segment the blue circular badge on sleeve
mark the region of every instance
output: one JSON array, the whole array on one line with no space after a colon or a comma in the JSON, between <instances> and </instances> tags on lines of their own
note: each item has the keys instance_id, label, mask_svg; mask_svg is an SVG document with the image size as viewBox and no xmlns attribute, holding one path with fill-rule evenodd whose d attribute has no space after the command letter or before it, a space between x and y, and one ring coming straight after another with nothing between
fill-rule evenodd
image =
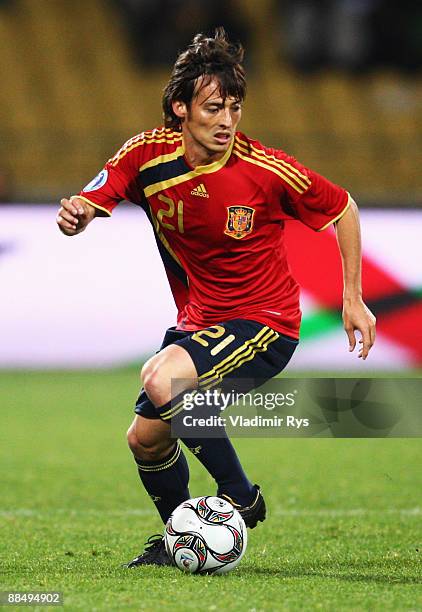
<instances>
[{"instance_id":1,"label":"blue circular badge on sleeve","mask_svg":"<svg viewBox=\"0 0 422 612\"><path fill-rule=\"evenodd\" d=\"M108 171L104 168L100 173L85 186L83 190L85 192L90 192L98 189L102 187L107 181L108 175Z\"/></svg>"}]
</instances>

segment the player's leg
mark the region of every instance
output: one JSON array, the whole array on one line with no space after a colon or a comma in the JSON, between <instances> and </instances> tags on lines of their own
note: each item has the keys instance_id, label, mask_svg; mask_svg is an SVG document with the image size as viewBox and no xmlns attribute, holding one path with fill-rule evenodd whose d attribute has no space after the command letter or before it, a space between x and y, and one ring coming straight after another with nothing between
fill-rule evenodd
<instances>
[{"instance_id":1,"label":"player's leg","mask_svg":"<svg viewBox=\"0 0 422 612\"><path fill-rule=\"evenodd\" d=\"M160 461L174 448L176 444L175 440L171 438L170 426L157 418L148 418L138 415L136 415L127 433L128 444L135 458L141 461Z\"/></svg>"},{"instance_id":2,"label":"player's leg","mask_svg":"<svg viewBox=\"0 0 422 612\"><path fill-rule=\"evenodd\" d=\"M195 359L203 369L204 358L198 354L204 347L197 343L197 351L189 352L177 343L188 334L174 332L173 336L176 343L165 347L145 364L142 371L144 390L139 399L135 411L140 415L148 418L136 423L138 427L132 427L130 431L130 446L137 460L140 475L145 487L154 501L157 497L164 498L166 475L161 464L168 465L171 461L173 452L178 452L182 458L182 452L172 447L169 431L153 425L146 426L148 419L161 416L168 411L172 398L187 389L195 388L197 384L197 369ZM219 493L228 492L240 507L248 507L257 497L257 489L248 479L240 463L235 450L223 428L219 438L204 438L198 444L196 438L183 440L206 468L216 481ZM176 495L172 497L167 492L168 504L156 503L164 522L181 500L176 503ZM154 436L149 440L149 434L153 427ZM157 462L159 469L154 470L153 461ZM156 475L154 471L161 472L163 479ZM162 495L157 494L157 487L161 487ZM151 462L151 468L146 462ZM147 469L148 475L143 474ZM174 504L171 508L172 499Z\"/></svg>"},{"instance_id":3,"label":"player's leg","mask_svg":"<svg viewBox=\"0 0 422 612\"><path fill-rule=\"evenodd\" d=\"M196 372L190 357L184 349L174 345L165 347L146 363L142 370L141 375L145 388L139 396L135 410L137 414L127 433L128 443L137 465L139 476L148 494L153 501L164 523L168 520L171 513L181 502L190 497L188 488L189 474L188 464L179 442L171 437L170 425L161 420L145 389L159 404L164 393L171 393L171 376L167 369L167 360L162 354L171 354L172 369L180 379L191 377L196 385ZM168 329L163 346L167 341L186 335ZM158 379L158 369L164 373L160 385Z\"/></svg>"},{"instance_id":4,"label":"player's leg","mask_svg":"<svg viewBox=\"0 0 422 612\"><path fill-rule=\"evenodd\" d=\"M155 505L164 523L166 522L174 508L190 497L188 486L189 478L189 470L187 462L179 443L170 437L170 426L157 419L150 419L137 415L128 431L128 443L136 462L139 476L145 489Z\"/></svg>"},{"instance_id":5,"label":"player's leg","mask_svg":"<svg viewBox=\"0 0 422 612\"><path fill-rule=\"evenodd\" d=\"M238 319L219 324L190 335L177 342L192 355L198 374L198 390L204 390L217 386L222 387L234 385L232 390L240 390L245 393L275 376L287 365L298 343L295 339L284 336L269 327L254 321ZM223 428L218 439L180 435L181 439L192 451L214 477L218 486L218 495L225 497L238 508L248 526L253 528L258 522L265 519L265 504L258 486L253 487L245 475L229 439ZM166 411L164 420L177 418L177 406L171 411Z\"/></svg>"},{"instance_id":6,"label":"player's leg","mask_svg":"<svg viewBox=\"0 0 422 612\"><path fill-rule=\"evenodd\" d=\"M172 395L171 378L182 380L190 379L192 386L196 381L195 373L199 374L199 381L208 381L210 374L218 373L217 378L234 370L234 376L247 377L270 378L282 369L290 358L296 343L287 343L280 353L268 349L269 344L280 337L277 333L258 323L239 320L228 323L227 329L220 325L218 335L212 329L189 335L179 332L171 332L180 336L174 339L176 346L162 352L147 363L143 372L147 390L158 406L153 404L144 391L138 400L135 412L153 420L159 415L168 424L172 417ZM227 497L238 506L249 526L254 526L258 520L265 518L265 504L258 488L251 485L243 471L234 449L225 433L219 438L205 438L195 439L181 437L215 479L218 486L218 493ZM140 420L140 426L131 432L137 436L131 443L134 453L144 457L149 453L149 462L153 456L163 459L168 448L165 441L164 431L157 427L158 439L148 440ZM145 553L136 558L129 566L134 566L146 563L168 564L161 537L148 546ZM250 370L240 367L245 361L249 362L264 350L271 358L263 366L258 360L254 366L258 371L252 374ZM204 340L201 333L212 338L220 338L210 347ZM229 345L228 337L236 341L229 352L222 350ZM174 349L184 348L191 360L182 352ZM222 351L219 362L215 356ZM184 388L183 384L178 390L179 394ZM199 346L208 350L198 350ZM222 333L227 337L221 338Z\"/></svg>"},{"instance_id":7,"label":"player's leg","mask_svg":"<svg viewBox=\"0 0 422 612\"><path fill-rule=\"evenodd\" d=\"M184 391L196 388L198 382L196 360L200 364L202 360L197 351L202 352L203 347L199 344L197 350L190 353L177 343L169 346L153 357L144 365L143 372L144 387L148 396L156 408L157 414L167 423L171 422L165 416L172 408L175 397L180 397ZM240 463L235 450L224 429L220 428L218 437L196 439L188 438L181 439L197 457L217 483L219 495L223 492L229 493L240 507L249 507L257 496L257 489L248 479Z\"/></svg>"},{"instance_id":8,"label":"player's leg","mask_svg":"<svg viewBox=\"0 0 422 612\"><path fill-rule=\"evenodd\" d=\"M177 441L170 436L170 425L160 420L155 408L145 391L142 390L137 401L135 411L137 415L127 433L128 443L137 465L139 476L147 492L153 501L164 523L166 522L174 508L190 497L188 486L189 478L189 471L187 462L181 447ZM161 535L149 537L145 551L126 565L131 568L141 565L169 565L170 561L165 550L163 539ZM150 360L142 370L141 378L148 378L148 386L152 395L159 401L160 387L154 392L156 381L154 362ZM187 353L181 348L175 351L171 351L173 355L179 351L176 370L179 376L197 374L190 370L191 361L188 355L185 366L183 359ZM162 346L162 351L173 340L183 338L186 334L170 329L166 333ZM161 363L161 356L155 363Z\"/></svg>"},{"instance_id":9,"label":"player's leg","mask_svg":"<svg viewBox=\"0 0 422 612\"><path fill-rule=\"evenodd\" d=\"M175 396L188 389L192 389L196 387L198 378L196 368L192 358L186 350L177 344L171 344L149 359L142 368L141 377L144 388L149 398L156 408L168 403Z\"/></svg>"}]
</instances>

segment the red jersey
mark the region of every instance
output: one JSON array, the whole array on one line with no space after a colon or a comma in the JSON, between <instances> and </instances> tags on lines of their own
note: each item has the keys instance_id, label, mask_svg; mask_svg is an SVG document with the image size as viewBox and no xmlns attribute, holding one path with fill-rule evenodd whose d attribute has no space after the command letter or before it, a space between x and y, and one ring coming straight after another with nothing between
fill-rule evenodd
<instances>
[{"instance_id":1,"label":"red jersey","mask_svg":"<svg viewBox=\"0 0 422 612\"><path fill-rule=\"evenodd\" d=\"M220 160L207 165L192 168L185 159L182 133L166 128L158 128L140 134L129 140L106 165L99 175L80 192L79 196L97 208L110 214L119 201L128 200L143 207L151 222L178 311L177 326L183 330L198 330L229 319L242 318L258 321L294 338L298 338L300 321L299 288L290 273L283 236L285 220L297 219L315 230L322 230L342 216L348 205L348 193L316 173L306 168L282 151L265 147L259 142L237 132L231 146Z\"/></svg>"}]
</instances>

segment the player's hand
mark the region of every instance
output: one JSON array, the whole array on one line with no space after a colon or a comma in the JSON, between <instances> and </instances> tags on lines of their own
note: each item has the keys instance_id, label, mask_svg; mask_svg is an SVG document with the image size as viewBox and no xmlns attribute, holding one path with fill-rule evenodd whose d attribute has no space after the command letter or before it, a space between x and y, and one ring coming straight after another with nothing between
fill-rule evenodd
<instances>
[{"instance_id":1,"label":"player's hand","mask_svg":"<svg viewBox=\"0 0 422 612\"><path fill-rule=\"evenodd\" d=\"M355 332L359 331L361 335L359 342L361 345L358 356L364 360L367 358L369 352L375 341L375 330L376 318L360 297L356 299L345 299L343 303L343 317L344 327L349 340L349 351L351 352L355 349L356 343L356 337Z\"/></svg>"},{"instance_id":2,"label":"player's hand","mask_svg":"<svg viewBox=\"0 0 422 612\"><path fill-rule=\"evenodd\" d=\"M56 221L61 232L68 236L73 236L83 231L95 216L95 208L76 196L73 196L69 199L63 198L60 202L61 206L56 217Z\"/></svg>"}]
</instances>

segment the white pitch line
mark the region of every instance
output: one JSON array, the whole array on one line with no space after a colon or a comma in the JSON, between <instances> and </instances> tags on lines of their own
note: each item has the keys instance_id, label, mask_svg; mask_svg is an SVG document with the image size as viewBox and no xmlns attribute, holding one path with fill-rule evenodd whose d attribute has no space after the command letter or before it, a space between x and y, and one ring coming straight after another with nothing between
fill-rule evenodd
<instances>
[{"instance_id":1,"label":"white pitch line","mask_svg":"<svg viewBox=\"0 0 422 612\"><path fill-rule=\"evenodd\" d=\"M340 517L390 515L413 516L422 516L422 508L418 507L412 508L386 508L377 510L361 508L347 509L316 509L312 510L302 509L278 509L271 513L272 516L299 517L329 517L333 518ZM0 509L0 517L31 517L40 518L58 515L65 515L69 517L86 516L106 516L110 517L129 516L153 516L156 512L152 509L102 510L96 509L70 510L66 508L55 508L48 510L41 510L25 508L18 508L10 510L4 510Z\"/></svg>"}]
</instances>

